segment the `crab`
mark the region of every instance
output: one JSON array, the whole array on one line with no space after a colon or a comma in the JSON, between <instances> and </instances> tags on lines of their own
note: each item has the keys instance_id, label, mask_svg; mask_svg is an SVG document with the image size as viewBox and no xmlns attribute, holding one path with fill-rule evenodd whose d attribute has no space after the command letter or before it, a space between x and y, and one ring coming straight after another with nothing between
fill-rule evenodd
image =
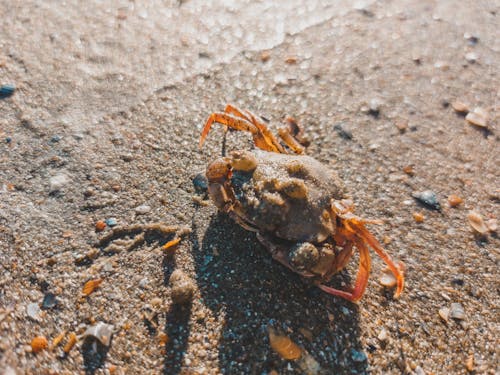
<instances>
[{"instance_id":1,"label":"crab","mask_svg":"<svg viewBox=\"0 0 500 375\"><path fill-rule=\"evenodd\" d=\"M219 210L226 213L237 223L245 229L256 233L257 238L270 252L274 259L312 283L328 294L356 302L361 299L367 286L371 265L369 248L373 249L381 258L395 277L396 283L395 298L399 297L404 287L403 264L394 262L374 236L366 229L366 224L380 224L380 220L366 220L355 215L353 203L348 197L342 182L334 171L310 156L305 155L304 141L300 129L293 119L289 119L289 128L281 128L278 133L282 142L271 132L261 118L247 111L228 104L223 112L212 113L208 118L202 131L199 144L201 148L213 124L218 123L235 130L251 132L256 149L252 151L233 151L227 156L219 158L209 164L206 171L209 196ZM353 255L356 248L359 253L359 267L354 285L344 291L326 285L333 275L344 269Z\"/></svg>"}]
</instances>

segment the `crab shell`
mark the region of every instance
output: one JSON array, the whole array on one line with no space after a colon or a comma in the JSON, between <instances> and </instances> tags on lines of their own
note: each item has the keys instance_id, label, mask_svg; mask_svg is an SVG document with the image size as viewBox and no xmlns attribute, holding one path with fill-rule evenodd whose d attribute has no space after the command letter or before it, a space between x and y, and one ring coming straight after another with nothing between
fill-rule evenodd
<instances>
[{"instance_id":1,"label":"crab shell","mask_svg":"<svg viewBox=\"0 0 500 375\"><path fill-rule=\"evenodd\" d=\"M302 155L291 155L257 150L253 152L245 151L234 151L229 156L217 159L208 166L207 175L210 196L220 210L226 212L238 223L248 230L258 232L260 241L286 265L306 277L323 276L334 266L334 245L332 237L337 227L337 218L331 210L332 201L343 200L347 198L342 182L336 174L318 161L311 157ZM281 249L275 248L280 241L287 243ZM286 253L282 250L286 247Z\"/></svg>"}]
</instances>

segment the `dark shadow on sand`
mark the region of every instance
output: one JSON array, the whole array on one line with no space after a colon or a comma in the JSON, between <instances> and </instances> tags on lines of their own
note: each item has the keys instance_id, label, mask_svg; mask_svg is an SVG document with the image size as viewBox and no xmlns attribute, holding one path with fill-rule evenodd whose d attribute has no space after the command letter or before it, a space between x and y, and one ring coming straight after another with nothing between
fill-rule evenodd
<instances>
[{"instance_id":1,"label":"dark shadow on sand","mask_svg":"<svg viewBox=\"0 0 500 375\"><path fill-rule=\"evenodd\" d=\"M219 365L223 374L260 374L275 370L279 373L305 373L304 362L284 360L270 348L268 333L269 326L284 332L309 353L321 367L320 374L367 374L368 362L360 340L358 307L348 302L325 294L318 289L307 285L297 276L272 259L265 248L257 241L255 234L244 230L226 216L219 214L214 216L203 238L201 247L193 242L193 255L195 260L197 281L203 300L216 316L225 315L225 324L219 347ZM342 278L348 283L345 273L334 278L333 285L339 287Z\"/></svg>"}]
</instances>

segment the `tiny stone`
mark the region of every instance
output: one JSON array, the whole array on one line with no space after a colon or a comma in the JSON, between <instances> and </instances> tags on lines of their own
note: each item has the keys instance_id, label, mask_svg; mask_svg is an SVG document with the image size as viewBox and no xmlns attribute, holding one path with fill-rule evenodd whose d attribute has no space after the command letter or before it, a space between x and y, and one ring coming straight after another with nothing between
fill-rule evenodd
<instances>
[{"instance_id":1,"label":"tiny stone","mask_svg":"<svg viewBox=\"0 0 500 375\"><path fill-rule=\"evenodd\" d=\"M15 90L15 86L13 85L6 84L1 86L0 87L0 99L6 98L12 96Z\"/></svg>"},{"instance_id":2,"label":"tiny stone","mask_svg":"<svg viewBox=\"0 0 500 375\"><path fill-rule=\"evenodd\" d=\"M50 141L54 143L55 143L59 142L62 138L62 137L58 135L55 135L51 137Z\"/></svg>"},{"instance_id":3,"label":"tiny stone","mask_svg":"<svg viewBox=\"0 0 500 375\"><path fill-rule=\"evenodd\" d=\"M448 63L443 61L437 61L434 65L434 67L443 71L445 71L449 70L450 67Z\"/></svg>"},{"instance_id":4,"label":"tiny stone","mask_svg":"<svg viewBox=\"0 0 500 375\"><path fill-rule=\"evenodd\" d=\"M156 307L160 306L162 303L162 299L157 297L153 298L150 302L151 306Z\"/></svg>"},{"instance_id":5,"label":"tiny stone","mask_svg":"<svg viewBox=\"0 0 500 375\"><path fill-rule=\"evenodd\" d=\"M145 289L149 283L149 280L146 278L144 278L139 281L138 286L143 289Z\"/></svg>"},{"instance_id":6,"label":"tiny stone","mask_svg":"<svg viewBox=\"0 0 500 375\"><path fill-rule=\"evenodd\" d=\"M436 210L440 210L441 208L440 204L436 195L433 191L429 190L425 190L427 191L419 192L414 192L412 195L414 198L425 206L432 209Z\"/></svg>"},{"instance_id":7,"label":"tiny stone","mask_svg":"<svg viewBox=\"0 0 500 375\"><path fill-rule=\"evenodd\" d=\"M107 218L105 221L106 225L110 227L113 227L117 225L118 223L116 218Z\"/></svg>"},{"instance_id":8,"label":"tiny stone","mask_svg":"<svg viewBox=\"0 0 500 375\"><path fill-rule=\"evenodd\" d=\"M83 339L85 340L89 338L94 338L98 340L105 346L109 346L111 341L111 337L113 332L113 326L102 322L99 322L94 325L88 327L83 335Z\"/></svg>"},{"instance_id":9,"label":"tiny stone","mask_svg":"<svg viewBox=\"0 0 500 375\"><path fill-rule=\"evenodd\" d=\"M169 281L171 285L171 296L174 303L179 304L185 304L190 302L194 294L195 288L194 282L183 272L180 270L175 270L171 275Z\"/></svg>"},{"instance_id":10,"label":"tiny stone","mask_svg":"<svg viewBox=\"0 0 500 375\"><path fill-rule=\"evenodd\" d=\"M475 36L468 32L465 32L464 35L464 39L466 39L468 41L469 45L476 45L479 41L479 37Z\"/></svg>"},{"instance_id":11,"label":"tiny stone","mask_svg":"<svg viewBox=\"0 0 500 375\"><path fill-rule=\"evenodd\" d=\"M452 194L448 196L448 202L451 208L452 207L456 207L462 203L463 202L462 198L457 195L453 194Z\"/></svg>"},{"instance_id":12,"label":"tiny stone","mask_svg":"<svg viewBox=\"0 0 500 375\"><path fill-rule=\"evenodd\" d=\"M478 53L472 52L468 52L467 54L466 52L465 58L469 63L473 63L477 62L478 58L479 58L477 54Z\"/></svg>"},{"instance_id":13,"label":"tiny stone","mask_svg":"<svg viewBox=\"0 0 500 375\"><path fill-rule=\"evenodd\" d=\"M27 307L27 315L32 319L35 321L41 321L41 309L40 309L38 304L36 303L29 303Z\"/></svg>"},{"instance_id":14,"label":"tiny stone","mask_svg":"<svg viewBox=\"0 0 500 375\"><path fill-rule=\"evenodd\" d=\"M387 330L384 328L382 328L378 336L377 335L378 340L382 342L386 342L389 338L389 334Z\"/></svg>"},{"instance_id":15,"label":"tiny stone","mask_svg":"<svg viewBox=\"0 0 500 375\"><path fill-rule=\"evenodd\" d=\"M60 174L50 178L49 183L50 187L49 188L50 193L56 192L61 190L63 187L69 183L69 179L66 175L62 174Z\"/></svg>"},{"instance_id":16,"label":"tiny stone","mask_svg":"<svg viewBox=\"0 0 500 375\"><path fill-rule=\"evenodd\" d=\"M465 103L458 101L454 101L451 105L454 110L459 113L468 113L469 111L469 107Z\"/></svg>"},{"instance_id":17,"label":"tiny stone","mask_svg":"<svg viewBox=\"0 0 500 375\"><path fill-rule=\"evenodd\" d=\"M340 137L346 140L352 140L353 138L352 132L350 130L346 129L344 124L340 123L334 125L334 129Z\"/></svg>"},{"instance_id":18,"label":"tiny stone","mask_svg":"<svg viewBox=\"0 0 500 375\"><path fill-rule=\"evenodd\" d=\"M42 304L42 309L46 310L49 309L56 307L58 303L58 301L55 294L48 292L50 293L45 294Z\"/></svg>"},{"instance_id":19,"label":"tiny stone","mask_svg":"<svg viewBox=\"0 0 500 375\"><path fill-rule=\"evenodd\" d=\"M426 375L425 371L419 366L417 366L414 371L414 374L417 375Z\"/></svg>"},{"instance_id":20,"label":"tiny stone","mask_svg":"<svg viewBox=\"0 0 500 375\"><path fill-rule=\"evenodd\" d=\"M449 314L449 317L455 319L460 320L464 320L466 317L465 312L462 305L459 303L452 303L451 306Z\"/></svg>"},{"instance_id":21,"label":"tiny stone","mask_svg":"<svg viewBox=\"0 0 500 375\"><path fill-rule=\"evenodd\" d=\"M442 320L447 323L449 319L450 311L450 309L446 308L442 308L440 309L439 309L438 313Z\"/></svg>"},{"instance_id":22,"label":"tiny stone","mask_svg":"<svg viewBox=\"0 0 500 375\"><path fill-rule=\"evenodd\" d=\"M400 120L395 123L396 128L398 129L400 133L405 133L407 131L408 127L408 121L406 120Z\"/></svg>"},{"instance_id":23,"label":"tiny stone","mask_svg":"<svg viewBox=\"0 0 500 375\"><path fill-rule=\"evenodd\" d=\"M385 287L393 287L396 285L397 281L395 277L390 270L386 270L381 276L379 279L380 284L384 286Z\"/></svg>"},{"instance_id":24,"label":"tiny stone","mask_svg":"<svg viewBox=\"0 0 500 375\"><path fill-rule=\"evenodd\" d=\"M149 213L151 211L151 207L147 205L141 205L135 208L135 210L136 214L141 215Z\"/></svg>"},{"instance_id":25,"label":"tiny stone","mask_svg":"<svg viewBox=\"0 0 500 375\"><path fill-rule=\"evenodd\" d=\"M473 210L468 212L467 218L472 228L480 234L484 234L488 232L488 228L485 223L481 215L476 211Z\"/></svg>"},{"instance_id":26,"label":"tiny stone","mask_svg":"<svg viewBox=\"0 0 500 375\"><path fill-rule=\"evenodd\" d=\"M486 127L488 126L488 122L489 114L486 110L480 107L476 107L473 111L468 113L465 119L471 124L474 125L482 127Z\"/></svg>"}]
</instances>

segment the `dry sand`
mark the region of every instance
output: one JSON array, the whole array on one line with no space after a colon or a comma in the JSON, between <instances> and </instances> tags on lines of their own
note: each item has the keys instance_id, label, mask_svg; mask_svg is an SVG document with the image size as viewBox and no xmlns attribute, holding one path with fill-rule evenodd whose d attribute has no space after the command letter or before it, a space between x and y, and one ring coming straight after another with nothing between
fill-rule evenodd
<instances>
[{"instance_id":1,"label":"dry sand","mask_svg":"<svg viewBox=\"0 0 500 375\"><path fill-rule=\"evenodd\" d=\"M498 1L422 1L308 2L307 7L298 2L159 1L64 2L6 1L0 3L0 84L15 84L15 94L0 101L0 374L130 374L153 373L176 374L400 373L433 374L498 374L499 301L498 294L498 238L494 230L479 237L467 222L468 211L475 210L486 220L497 219L500 198L498 130L500 92L498 20L500 9ZM192 179L223 150L252 148L248 134L229 132L224 142L221 127L215 127L202 151L197 148L200 129L209 113L222 109L229 102L269 118L273 130L287 115L297 118L313 142L307 152L339 173L353 197L358 215L386 221L371 229L386 245L387 251L406 265L406 290L398 301L376 281L385 267L375 256L368 291L358 306L321 293L272 260L254 236L202 201L203 193L196 192ZM97 220L115 219L119 226L158 223L189 228L172 258L159 247L174 236L150 230L131 244L124 232L108 243L98 242L111 231L95 232ZM287 335L305 351L300 361L287 361L272 350L269 343L269 326ZM181 269L195 289L191 304L172 303L172 271ZM108 348L81 339L87 327L98 321L113 325L113 338ZM458 100L470 108L483 107L489 116L486 129L471 125L450 106ZM51 341L63 331L68 331L59 347L32 354L31 339L40 335ZM442 206L440 211L420 206L412 196L413 192L433 190ZM353 279L355 264L330 282L339 288ZM87 297L81 297L85 282L103 278L101 285ZM63 356L70 331L78 335L78 343ZM464 201L453 209L446 199L453 193ZM415 212L424 215L423 223L414 219ZM446 317L449 308L456 318Z\"/></svg>"}]
</instances>

